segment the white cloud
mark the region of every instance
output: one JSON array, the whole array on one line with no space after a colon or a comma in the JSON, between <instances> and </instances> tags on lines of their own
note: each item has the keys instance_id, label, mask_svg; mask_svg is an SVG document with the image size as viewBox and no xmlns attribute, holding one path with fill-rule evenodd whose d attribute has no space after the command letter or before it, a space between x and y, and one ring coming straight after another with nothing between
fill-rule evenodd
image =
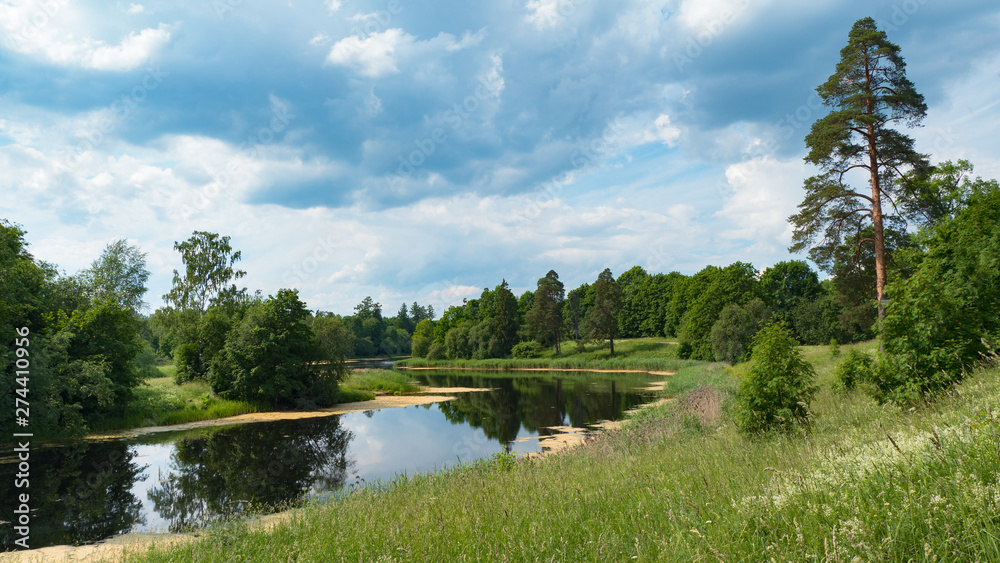
<instances>
[{"instance_id":1,"label":"white cloud","mask_svg":"<svg viewBox=\"0 0 1000 563\"><path fill-rule=\"evenodd\" d=\"M719 193L725 198L722 209L715 214L731 227L722 231L723 238L753 241L753 251L760 253L772 254L784 249L791 241L792 228L787 219L796 209L804 194L802 187L803 179L809 176L809 170L803 162L797 159L781 161L766 156L731 165L725 170L730 193Z\"/></svg>"},{"instance_id":2,"label":"white cloud","mask_svg":"<svg viewBox=\"0 0 1000 563\"><path fill-rule=\"evenodd\" d=\"M482 28L477 33L473 34L465 32L459 41L455 41L452 35L444 33L439 34L438 38L444 38L446 42L446 51L457 51L467 49L473 47L478 46L486 36L486 28Z\"/></svg>"},{"instance_id":3,"label":"white cloud","mask_svg":"<svg viewBox=\"0 0 1000 563\"><path fill-rule=\"evenodd\" d=\"M368 36L352 35L338 41L332 47L326 59L326 63L350 68L364 76L375 78L400 72L397 63L406 58L433 61L436 55L442 52L455 52L478 46L486 36L485 27L474 34L466 32L460 39L448 33L443 32L428 40L422 41L398 28L392 28L382 32L375 32ZM363 21L378 15L374 14L357 14L351 19ZM494 56L493 61L497 63L498 57Z\"/></svg>"},{"instance_id":4,"label":"white cloud","mask_svg":"<svg viewBox=\"0 0 1000 563\"><path fill-rule=\"evenodd\" d=\"M326 62L330 64L352 68L362 75L373 78L400 72L396 65L397 52L413 45L415 37L398 28L394 28L381 32L374 33L367 37L350 36L335 43L327 57Z\"/></svg>"},{"instance_id":5,"label":"white cloud","mask_svg":"<svg viewBox=\"0 0 1000 563\"><path fill-rule=\"evenodd\" d=\"M674 146L681 135L681 130L675 126L671 125L671 121L669 115L665 114L660 114L654 122L656 139L672 148Z\"/></svg>"},{"instance_id":6,"label":"white cloud","mask_svg":"<svg viewBox=\"0 0 1000 563\"><path fill-rule=\"evenodd\" d=\"M342 4L339 0L327 0L325 4L327 8L330 13L335 13L341 8Z\"/></svg>"},{"instance_id":7,"label":"white cloud","mask_svg":"<svg viewBox=\"0 0 1000 563\"><path fill-rule=\"evenodd\" d=\"M736 16L748 8L751 3L747 0L685 0L680 5L677 19L692 30L712 34L721 33L722 29L731 24ZM758 9L771 2L764 0L760 2L754 2L754 7Z\"/></svg>"},{"instance_id":8,"label":"white cloud","mask_svg":"<svg viewBox=\"0 0 1000 563\"><path fill-rule=\"evenodd\" d=\"M564 19L565 15L576 9L573 0L529 0L525 5L527 12L525 16L525 21L534 25L540 30L555 27Z\"/></svg>"},{"instance_id":9,"label":"white cloud","mask_svg":"<svg viewBox=\"0 0 1000 563\"><path fill-rule=\"evenodd\" d=\"M161 47L169 42L172 34L162 25L156 29L146 28L138 33L130 33L118 46L107 46L100 42L96 42L89 45L90 49L85 50L81 57L83 66L99 70L124 71L139 67L152 57Z\"/></svg>"},{"instance_id":10,"label":"white cloud","mask_svg":"<svg viewBox=\"0 0 1000 563\"><path fill-rule=\"evenodd\" d=\"M132 3L125 10L126 13L131 14L136 14L143 13L145 10L144 6L140 4L136 4Z\"/></svg>"},{"instance_id":11,"label":"white cloud","mask_svg":"<svg viewBox=\"0 0 1000 563\"><path fill-rule=\"evenodd\" d=\"M86 21L84 15L78 12L72 4L57 2L48 3L32 2L0 4L0 28L4 33L3 43L9 48L23 54L40 56L55 64L111 71L127 71L143 65L171 40L171 32L165 24L130 33L117 44L110 45L104 41L89 36L90 30L74 27L77 21ZM126 11L137 14L142 7L133 3Z\"/></svg>"}]
</instances>

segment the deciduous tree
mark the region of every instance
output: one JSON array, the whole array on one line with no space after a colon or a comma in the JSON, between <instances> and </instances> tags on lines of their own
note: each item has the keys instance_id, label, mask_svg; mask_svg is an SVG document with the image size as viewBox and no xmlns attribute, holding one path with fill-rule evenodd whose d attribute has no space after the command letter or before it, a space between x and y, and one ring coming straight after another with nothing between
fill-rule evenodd
<instances>
[{"instance_id":1,"label":"deciduous tree","mask_svg":"<svg viewBox=\"0 0 1000 563\"><path fill-rule=\"evenodd\" d=\"M150 275L146 267L146 254L141 251L138 246L129 245L125 239L117 239L109 244L98 259L94 261L89 269L83 272L87 292L95 301L109 301L123 308L138 313L145 307L142 299L147 290L146 283Z\"/></svg>"}]
</instances>

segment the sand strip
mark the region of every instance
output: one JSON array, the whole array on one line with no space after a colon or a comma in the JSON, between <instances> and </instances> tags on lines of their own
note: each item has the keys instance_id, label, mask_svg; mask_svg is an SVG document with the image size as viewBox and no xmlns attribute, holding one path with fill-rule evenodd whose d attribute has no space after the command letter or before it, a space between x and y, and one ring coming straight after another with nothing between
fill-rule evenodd
<instances>
[{"instance_id":1,"label":"sand strip","mask_svg":"<svg viewBox=\"0 0 1000 563\"><path fill-rule=\"evenodd\" d=\"M326 417L341 414L425 404L453 400L454 396L436 395L413 395L397 396L381 395L372 400L340 404L330 408L311 411L287 411L252 413L223 418L198 421L174 425L136 428L115 433L88 436L87 439L101 439L126 438L150 434L247 423Z\"/></svg>"}]
</instances>

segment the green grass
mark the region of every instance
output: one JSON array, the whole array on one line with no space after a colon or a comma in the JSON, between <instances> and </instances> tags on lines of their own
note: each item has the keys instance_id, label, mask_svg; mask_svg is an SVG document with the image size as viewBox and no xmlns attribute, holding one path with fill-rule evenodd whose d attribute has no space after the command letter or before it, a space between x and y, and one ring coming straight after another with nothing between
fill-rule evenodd
<instances>
[{"instance_id":1,"label":"green grass","mask_svg":"<svg viewBox=\"0 0 1000 563\"><path fill-rule=\"evenodd\" d=\"M94 425L91 431L102 432L148 426L169 425L204 420L221 418L266 410L252 403L222 399L215 396L206 381L192 381L179 385L175 384L173 376L176 371L173 365L156 367L164 376L146 380L133 391L134 396L124 413L119 416Z\"/></svg>"},{"instance_id":2,"label":"green grass","mask_svg":"<svg viewBox=\"0 0 1000 563\"><path fill-rule=\"evenodd\" d=\"M823 346L804 348L804 356L815 364L821 389L811 405L815 418L809 433L746 437L723 417L725 396L735 388L735 370L716 364L683 367L667 389L682 394L676 402L641 410L636 422L582 447L541 461L498 459L440 473L400 477L380 489L360 489L338 501L309 505L269 532L239 521L210 531L193 543L164 551L129 555L128 561L341 561L461 561L647 561L804 561L947 561L1000 560L1000 368L979 369L951 394L922 409L907 410L877 405L859 393L843 394L832 390L834 360ZM717 406L711 416L691 418L707 405Z\"/></svg>"},{"instance_id":3,"label":"green grass","mask_svg":"<svg viewBox=\"0 0 1000 563\"><path fill-rule=\"evenodd\" d=\"M342 392L349 391L359 391L378 392L395 395L420 391L419 385L413 382L410 375L404 372L380 369L358 369L348 371L348 376L340 385Z\"/></svg>"},{"instance_id":4,"label":"green grass","mask_svg":"<svg viewBox=\"0 0 1000 563\"><path fill-rule=\"evenodd\" d=\"M692 361L676 359L676 345L668 344L661 338L641 338L615 341L615 358L610 358L610 346L608 342L588 344L585 351L579 351L575 342L563 343L561 355L556 355L553 346L544 350L539 358L525 359L443 360L430 360L419 358L413 358L397 362L396 367L415 367L497 369L536 368L593 369L649 370L653 371L676 370L693 363Z\"/></svg>"}]
</instances>

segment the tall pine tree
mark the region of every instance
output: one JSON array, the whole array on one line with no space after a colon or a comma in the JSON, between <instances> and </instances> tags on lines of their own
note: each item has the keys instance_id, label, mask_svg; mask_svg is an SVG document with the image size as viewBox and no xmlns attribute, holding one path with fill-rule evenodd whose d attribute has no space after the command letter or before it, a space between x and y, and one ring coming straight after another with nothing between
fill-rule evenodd
<instances>
[{"instance_id":1,"label":"tall pine tree","mask_svg":"<svg viewBox=\"0 0 1000 563\"><path fill-rule=\"evenodd\" d=\"M835 71L817 90L825 105L833 108L829 114L815 122L805 140L809 152L804 160L823 169L823 173L805 180L806 197L790 220L796 226L790 251L799 253L822 236L821 244L811 249L810 258L824 265L837 246L849 241L859 248L868 241L874 245L877 295L881 317L883 306L883 290L886 283L886 257L883 225L888 219L902 222L900 216L886 213L890 206L894 211L902 200L913 194L911 177L922 174L928 167L926 157L913 149L913 139L891 128L899 124L916 127L927 113L924 99L905 76L905 65L898 46L890 42L871 17L855 22ZM863 175L870 187L870 195L848 183ZM870 239L861 235L869 221L873 229Z\"/></svg>"}]
</instances>

